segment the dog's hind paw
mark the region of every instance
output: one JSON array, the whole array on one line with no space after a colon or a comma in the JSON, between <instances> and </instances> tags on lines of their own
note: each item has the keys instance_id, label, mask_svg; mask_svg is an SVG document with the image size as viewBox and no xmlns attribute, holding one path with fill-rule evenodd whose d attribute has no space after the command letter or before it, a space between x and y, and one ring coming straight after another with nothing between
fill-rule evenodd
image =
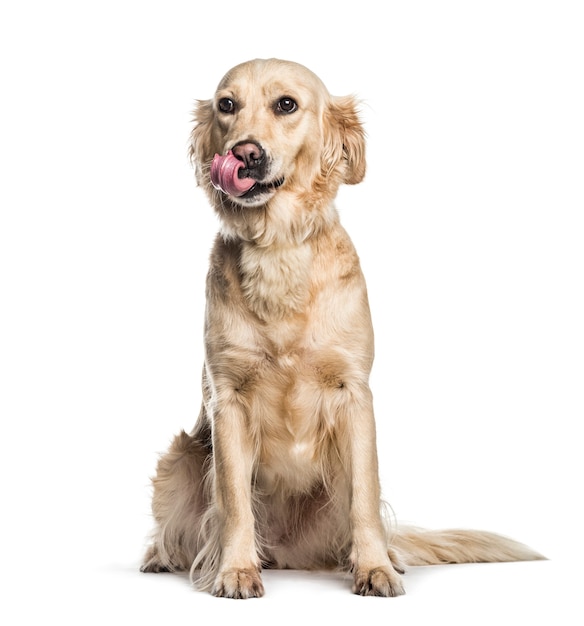
<instances>
[{"instance_id":1,"label":"dog's hind paw","mask_svg":"<svg viewBox=\"0 0 584 626\"><path fill-rule=\"evenodd\" d=\"M153 544L148 549L144 557L142 565L140 567L140 571L144 573L158 573L183 571L184 567L179 562L175 562L167 557L167 559L163 560L160 555L157 544Z\"/></svg>"},{"instance_id":2,"label":"dog's hind paw","mask_svg":"<svg viewBox=\"0 0 584 626\"><path fill-rule=\"evenodd\" d=\"M224 597L238 599L244 599L264 596L264 589L260 573L256 568L247 568L245 569L230 569L220 572L216 579L212 590L212 594L219 597Z\"/></svg>"},{"instance_id":3,"label":"dog's hind paw","mask_svg":"<svg viewBox=\"0 0 584 626\"><path fill-rule=\"evenodd\" d=\"M140 568L140 572L147 573L158 573L169 572L174 571L170 568L158 562L150 562L148 563L144 563Z\"/></svg>"},{"instance_id":4,"label":"dog's hind paw","mask_svg":"<svg viewBox=\"0 0 584 626\"><path fill-rule=\"evenodd\" d=\"M368 570L366 569L359 569L355 571L354 578L353 593L364 596L370 596L393 597L401 595L405 593L401 578L394 570L384 567L379 567Z\"/></svg>"}]
</instances>

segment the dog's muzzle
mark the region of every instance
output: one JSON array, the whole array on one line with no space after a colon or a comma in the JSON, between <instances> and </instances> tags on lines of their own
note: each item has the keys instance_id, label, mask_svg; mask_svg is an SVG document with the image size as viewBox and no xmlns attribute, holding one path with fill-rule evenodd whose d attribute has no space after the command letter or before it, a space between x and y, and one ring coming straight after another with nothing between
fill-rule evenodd
<instances>
[{"instance_id":1,"label":"dog's muzzle","mask_svg":"<svg viewBox=\"0 0 584 626\"><path fill-rule=\"evenodd\" d=\"M267 160L264 149L255 141L244 141L236 144L223 156L216 154L211 165L211 182L215 188L233 197L252 198L266 191L274 190L283 184L285 178L280 178L267 182L262 182L266 175L267 165Z\"/></svg>"}]
</instances>

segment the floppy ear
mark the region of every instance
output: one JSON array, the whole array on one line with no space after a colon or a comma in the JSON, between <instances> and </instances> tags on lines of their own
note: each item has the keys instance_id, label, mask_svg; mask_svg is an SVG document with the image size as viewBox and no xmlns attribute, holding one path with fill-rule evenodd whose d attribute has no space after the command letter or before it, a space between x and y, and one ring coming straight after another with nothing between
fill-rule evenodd
<instances>
[{"instance_id":1,"label":"floppy ear","mask_svg":"<svg viewBox=\"0 0 584 626\"><path fill-rule=\"evenodd\" d=\"M357 111L357 103L353 95L344 97L332 97L324 116L324 139L323 162L324 171L330 173L340 165L345 165L341 170L344 182L348 184L356 184L362 181L365 175L366 168L365 149L365 132Z\"/></svg>"},{"instance_id":2,"label":"floppy ear","mask_svg":"<svg viewBox=\"0 0 584 626\"><path fill-rule=\"evenodd\" d=\"M196 179L198 184L202 184L202 168L213 158L214 154L212 148L212 134L213 106L212 100L197 100L194 112L194 119L195 125L190 135L189 156L191 161L194 166Z\"/></svg>"}]
</instances>

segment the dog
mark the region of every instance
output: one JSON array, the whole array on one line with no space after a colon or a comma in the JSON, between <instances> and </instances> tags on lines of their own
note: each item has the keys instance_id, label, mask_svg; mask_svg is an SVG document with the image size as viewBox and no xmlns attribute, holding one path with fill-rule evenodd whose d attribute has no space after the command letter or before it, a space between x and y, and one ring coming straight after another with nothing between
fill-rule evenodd
<instances>
[{"instance_id":1,"label":"dog","mask_svg":"<svg viewBox=\"0 0 584 626\"><path fill-rule=\"evenodd\" d=\"M358 184L365 176L365 136L355 97L332 97L320 79L301 64L274 59L255 59L232 68L219 83L214 99L197 101L190 151L198 184L203 187L222 224L212 250L206 286L205 355L202 382L202 409L192 432L178 434L159 461L153 483L152 511L156 526L141 568L143 572L189 571L200 587L222 597L247 598L263 596L262 568L322 569L335 568L352 572L354 594L393 597L404 593L401 574L411 565L539 559L543 557L523 544L490 532L461 530L431 531L392 526L381 499L372 394L368 383L374 355L374 340L366 286L354 246L339 220L333 201L341 184Z\"/></svg>"}]
</instances>

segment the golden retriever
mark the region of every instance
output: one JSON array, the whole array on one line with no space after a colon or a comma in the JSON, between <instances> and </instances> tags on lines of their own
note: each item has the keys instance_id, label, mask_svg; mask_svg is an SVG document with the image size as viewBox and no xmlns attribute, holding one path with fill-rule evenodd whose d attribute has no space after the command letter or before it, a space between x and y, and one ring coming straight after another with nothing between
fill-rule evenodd
<instances>
[{"instance_id":1,"label":"golden retriever","mask_svg":"<svg viewBox=\"0 0 584 626\"><path fill-rule=\"evenodd\" d=\"M205 351L202 410L191 434L180 433L159 462L153 484L153 512L156 528L141 569L147 572L189 570L201 587L220 597L247 598L263 595L261 567L305 569L338 568L353 572L353 592L363 595L395 596L403 593L401 575L406 565L535 559L542 557L522 544L495 534L477 531L426 531L389 527L381 502L372 396L368 381L373 360L374 344L366 287L356 251L341 224L333 202L340 184L359 184L366 170L364 132L353 97L332 97L316 75L299 64L271 59L250 61L234 67L222 79L212 100L198 101L191 141L191 154L198 182L205 190L222 224L211 254L206 290Z\"/></svg>"}]
</instances>

